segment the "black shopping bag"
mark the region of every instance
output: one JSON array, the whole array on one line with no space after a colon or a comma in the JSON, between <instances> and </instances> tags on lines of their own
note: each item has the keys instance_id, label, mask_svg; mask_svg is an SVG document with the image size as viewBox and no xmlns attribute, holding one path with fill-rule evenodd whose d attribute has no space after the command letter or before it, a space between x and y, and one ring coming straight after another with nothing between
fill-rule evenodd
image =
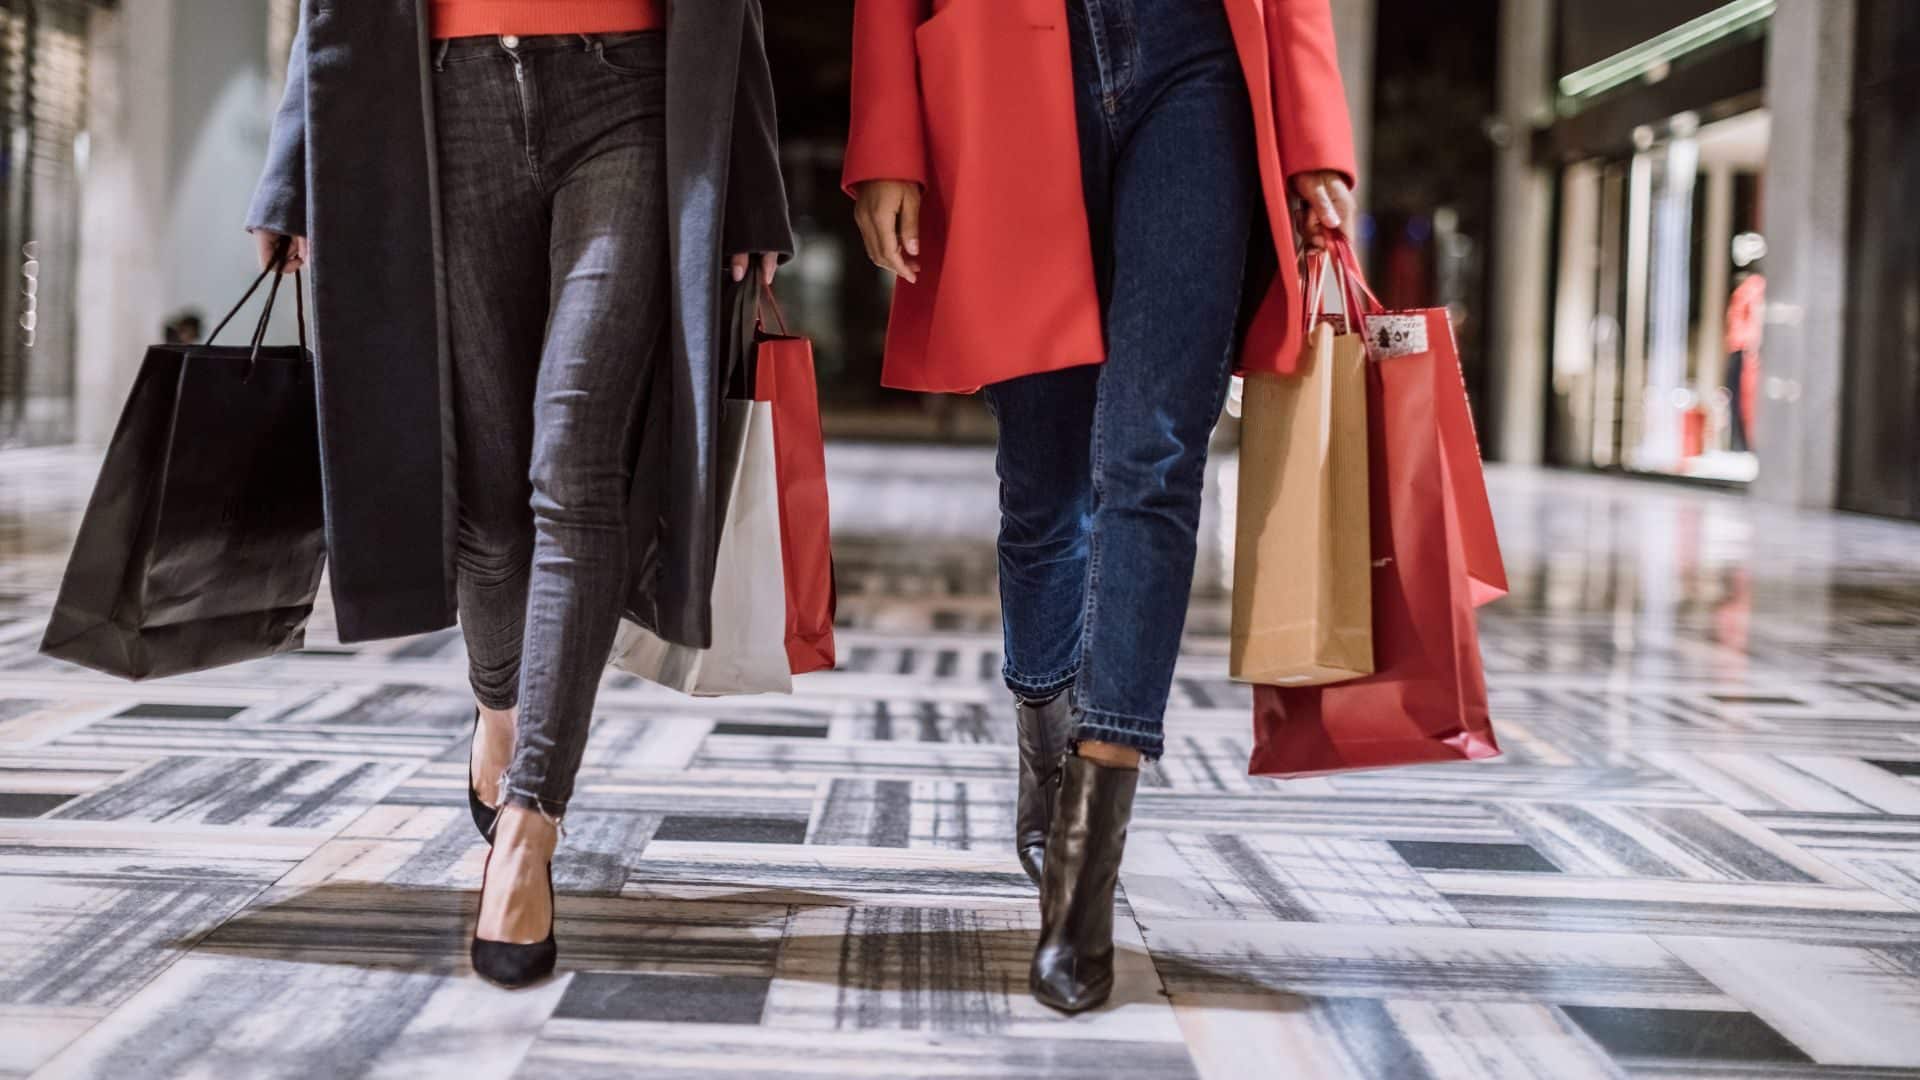
<instances>
[{"instance_id":1,"label":"black shopping bag","mask_svg":"<svg viewBox=\"0 0 1920 1080\"><path fill-rule=\"evenodd\" d=\"M259 278L204 346L155 346L148 351L109 447L80 529L41 648L45 654L129 679L171 675L249 660L302 646L325 555L313 365L306 346L304 305L295 282L301 346L261 348L281 278L277 263ZM250 347L216 347L211 343L270 275L275 280Z\"/></svg>"}]
</instances>

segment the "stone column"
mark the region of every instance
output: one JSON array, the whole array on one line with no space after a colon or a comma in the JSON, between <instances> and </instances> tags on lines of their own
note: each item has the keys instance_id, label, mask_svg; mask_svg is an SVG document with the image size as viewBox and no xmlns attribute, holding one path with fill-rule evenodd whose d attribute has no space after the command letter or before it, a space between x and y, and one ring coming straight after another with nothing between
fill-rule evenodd
<instances>
[{"instance_id":1,"label":"stone column","mask_svg":"<svg viewBox=\"0 0 1920 1080\"><path fill-rule=\"evenodd\" d=\"M78 277L81 314L76 344L77 439L98 446L110 435L145 347L158 340L164 319L185 307L200 309L209 329L240 295L254 272L254 256L242 228L245 208L264 158L271 96L267 83L268 13L259 0L144 0L93 14L89 46L88 163L83 183Z\"/></svg>"},{"instance_id":2,"label":"stone column","mask_svg":"<svg viewBox=\"0 0 1920 1080\"><path fill-rule=\"evenodd\" d=\"M1767 102L1772 116L1762 227L1770 250L1764 264L1768 290L1761 390L1756 407L1754 440L1760 463L1752 494L1772 502L1824 509L1835 505L1842 429L1841 387L1844 363L1851 151L1849 123L1854 75L1856 0L1796 0L1778 5L1769 37Z\"/></svg>"},{"instance_id":3,"label":"stone column","mask_svg":"<svg viewBox=\"0 0 1920 1080\"><path fill-rule=\"evenodd\" d=\"M168 309L164 252L168 220L167 147L172 143L171 114L166 93L172 60L173 0L151 0L91 14L87 136L88 152L82 191L77 294L80 307L76 339L76 439L83 445L102 446L111 434L145 346L155 341Z\"/></svg>"},{"instance_id":4,"label":"stone column","mask_svg":"<svg viewBox=\"0 0 1920 1080\"><path fill-rule=\"evenodd\" d=\"M1488 435L1490 455L1508 463L1536 464L1542 461L1547 400L1546 393L1553 178L1551 172L1532 163L1532 132L1553 120L1552 67L1554 48L1552 6L1536 0L1501 0L1497 100L1502 137L1496 153L1494 205L1498 208L1493 239L1492 294L1489 304L1490 415L1493 429Z\"/></svg>"}]
</instances>

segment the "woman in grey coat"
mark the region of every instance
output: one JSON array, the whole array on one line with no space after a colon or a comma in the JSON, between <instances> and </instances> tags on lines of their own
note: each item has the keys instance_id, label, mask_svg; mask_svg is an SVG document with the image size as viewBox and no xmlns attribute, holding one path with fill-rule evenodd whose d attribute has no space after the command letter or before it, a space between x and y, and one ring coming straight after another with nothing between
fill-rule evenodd
<instances>
[{"instance_id":1,"label":"woman in grey coat","mask_svg":"<svg viewBox=\"0 0 1920 1080\"><path fill-rule=\"evenodd\" d=\"M461 622L477 704L469 799L476 824L492 843L472 953L475 970L500 985L525 986L555 967L550 863L583 751L600 674L622 613L680 645L710 645L710 597L721 506L715 457L721 395L729 374L721 313L750 273L767 277L792 249L758 0L623 0L571 5L563 28L544 5L433 0L304 0L284 100L248 223L265 258L293 237L283 269L311 268L330 572L340 639L344 642L425 632Z\"/></svg>"}]
</instances>

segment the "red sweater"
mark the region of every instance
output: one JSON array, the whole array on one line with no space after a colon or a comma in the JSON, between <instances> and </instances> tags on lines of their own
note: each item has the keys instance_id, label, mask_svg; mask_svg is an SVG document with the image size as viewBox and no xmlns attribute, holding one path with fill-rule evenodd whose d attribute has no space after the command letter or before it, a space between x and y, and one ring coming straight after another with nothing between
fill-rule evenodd
<instances>
[{"instance_id":1,"label":"red sweater","mask_svg":"<svg viewBox=\"0 0 1920 1080\"><path fill-rule=\"evenodd\" d=\"M432 26L434 38L497 35L595 34L655 29L663 25L660 0L432 0Z\"/></svg>"}]
</instances>

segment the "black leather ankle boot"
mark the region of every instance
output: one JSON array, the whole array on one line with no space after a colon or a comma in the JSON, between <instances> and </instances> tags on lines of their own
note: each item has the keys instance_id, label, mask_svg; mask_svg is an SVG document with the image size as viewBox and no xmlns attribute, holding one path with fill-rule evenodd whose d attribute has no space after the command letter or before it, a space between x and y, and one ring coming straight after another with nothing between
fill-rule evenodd
<instances>
[{"instance_id":1,"label":"black leather ankle boot","mask_svg":"<svg viewBox=\"0 0 1920 1080\"><path fill-rule=\"evenodd\" d=\"M1030 989L1039 1002L1067 1013L1076 1013L1105 1003L1113 985L1113 924L1115 891L1139 773L1137 769L1109 768L1070 753L1063 761L1061 785L1046 849L1041 888L1042 930L1030 972Z\"/></svg>"},{"instance_id":2,"label":"black leather ankle boot","mask_svg":"<svg viewBox=\"0 0 1920 1080\"><path fill-rule=\"evenodd\" d=\"M1017 703L1017 739L1019 750L1018 792L1016 814L1016 850L1023 869L1037 886L1041 883L1043 861L1054 803L1058 794L1061 763L1069 750L1074 728L1069 694L1065 690L1045 704Z\"/></svg>"}]
</instances>

